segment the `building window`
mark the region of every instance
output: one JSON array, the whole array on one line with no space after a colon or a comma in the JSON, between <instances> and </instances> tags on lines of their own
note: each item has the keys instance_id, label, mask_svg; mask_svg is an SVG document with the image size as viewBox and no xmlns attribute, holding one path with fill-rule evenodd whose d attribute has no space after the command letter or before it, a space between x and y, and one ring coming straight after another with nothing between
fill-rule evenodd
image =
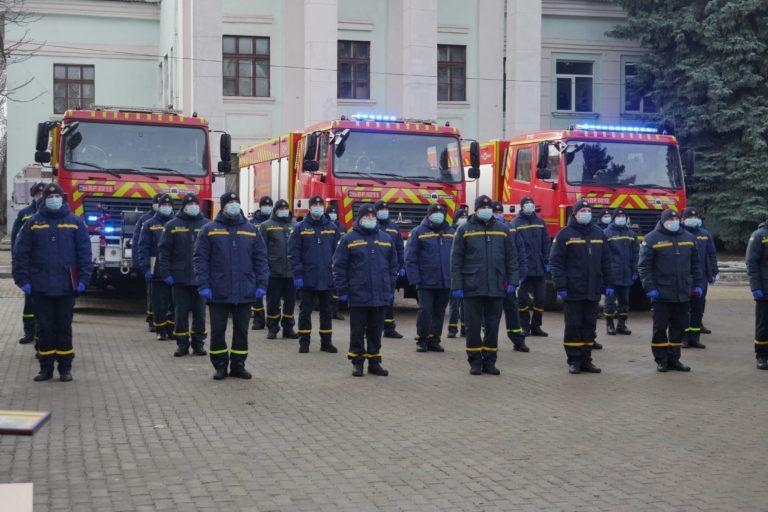
<instances>
[{"instance_id":1,"label":"building window","mask_svg":"<svg viewBox=\"0 0 768 512\"><path fill-rule=\"evenodd\" d=\"M466 101L466 46L452 45L438 45L438 101Z\"/></svg>"},{"instance_id":2,"label":"building window","mask_svg":"<svg viewBox=\"0 0 768 512\"><path fill-rule=\"evenodd\" d=\"M234 36L223 36L223 96L264 97L270 97L270 39L266 37Z\"/></svg>"},{"instance_id":3,"label":"building window","mask_svg":"<svg viewBox=\"0 0 768 512\"><path fill-rule=\"evenodd\" d=\"M74 65L54 64L54 114L62 114L67 110L89 108L93 106L95 94L95 69L93 65Z\"/></svg>"},{"instance_id":4,"label":"building window","mask_svg":"<svg viewBox=\"0 0 768 512\"><path fill-rule=\"evenodd\" d=\"M370 99L370 42L358 41L338 40L338 88L337 95L339 99Z\"/></svg>"},{"instance_id":5,"label":"building window","mask_svg":"<svg viewBox=\"0 0 768 512\"><path fill-rule=\"evenodd\" d=\"M557 83L556 98L557 102L556 110L566 112L593 112L593 62L557 60L556 65L556 75Z\"/></svg>"},{"instance_id":6,"label":"building window","mask_svg":"<svg viewBox=\"0 0 768 512\"><path fill-rule=\"evenodd\" d=\"M652 96L644 93L638 80L638 74L637 65L633 63L624 63L624 112L631 113L658 113L658 108Z\"/></svg>"},{"instance_id":7,"label":"building window","mask_svg":"<svg viewBox=\"0 0 768 512\"><path fill-rule=\"evenodd\" d=\"M532 150L529 148L518 149L516 157L515 178L516 181L530 182L532 161Z\"/></svg>"}]
</instances>

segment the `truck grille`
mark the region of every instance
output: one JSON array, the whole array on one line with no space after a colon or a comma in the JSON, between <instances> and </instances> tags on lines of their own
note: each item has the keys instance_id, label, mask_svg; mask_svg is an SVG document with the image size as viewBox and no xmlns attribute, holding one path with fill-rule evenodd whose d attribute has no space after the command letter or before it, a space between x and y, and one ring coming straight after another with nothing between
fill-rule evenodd
<instances>
[{"instance_id":1,"label":"truck grille","mask_svg":"<svg viewBox=\"0 0 768 512\"><path fill-rule=\"evenodd\" d=\"M660 218L661 210L651 210L627 209L626 212L629 218L629 227L635 231L637 235L644 236L654 229Z\"/></svg>"},{"instance_id":2,"label":"truck grille","mask_svg":"<svg viewBox=\"0 0 768 512\"><path fill-rule=\"evenodd\" d=\"M426 215L429 204L399 203L388 203L389 215L390 220L394 221L402 231L409 232L420 224ZM352 206L356 221L357 209L365 202L355 202Z\"/></svg>"}]
</instances>

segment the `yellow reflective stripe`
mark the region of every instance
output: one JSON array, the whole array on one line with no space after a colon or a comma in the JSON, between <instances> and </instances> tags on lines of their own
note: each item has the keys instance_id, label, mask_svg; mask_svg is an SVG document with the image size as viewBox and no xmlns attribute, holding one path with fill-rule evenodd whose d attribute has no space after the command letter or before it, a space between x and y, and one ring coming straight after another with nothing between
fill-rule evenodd
<instances>
[{"instance_id":1,"label":"yellow reflective stripe","mask_svg":"<svg viewBox=\"0 0 768 512\"><path fill-rule=\"evenodd\" d=\"M529 310L529 307L525 306L527 307L522 307L518 308L518 311L521 312L525 312Z\"/></svg>"},{"instance_id":2,"label":"yellow reflective stripe","mask_svg":"<svg viewBox=\"0 0 768 512\"><path fill-rule=\"evenodd\" d=\"M476 236L485 236L483 235L492 236L501 236L505 237L508 236L508 232L500 231L473 231L471 232L465 232L463 236L465 237Z\"/></svg>"},{"instance_id":3,"label":"yellow reflective stripe","mask_svg":"<svg viewBox=\"0 0 768 512\"><path fill-rule=\"evenodd\" d=\"M697 239L700 240L705 241L709 240L709 237L707 236L697 236Z\"/></svg>"},{"instance_id":4,"label":"yellow reflective stripe","mask_svg":"<svg viewBox=\"0 0 768 512\"><path fill-rule=\"evenodd\" d=\"M507 332L512 333L518 334L523 332L523 329L521 328L517 328L519 329L507 329ZM449 326L451 325L450 323Z\"/></svg>"},{"instance_id":5,"label":"yellow reflective stripe","mask_svg":"<svg viewBox=\"0 0 768 512\"><path fill-rule=\"evenodd\" d=\"M436 233L424 233L426 234L421 234L416 238L420 239L427 238L431 238L441 236Z\"/></svg>"},{"instance_id":6,"label":"yellow reflective stripe","mask_svg":"<svg viewBox=\"0 0 768 512\"><path fill-rule=\"evenodd\" d=\"M628 236L613 236L608 238L608 241L625 240L632 241L636 240L632 237Z\"/></svg>"},{"instance_id":7,"label":"yellow reflective stripe","mask_svg":"<svg viewBox=\"0 0 768 512\"><path fill-rule=\"evenodd\" d=\"M225 230L210 230L207 235L210 236L225 235L229 235L229 232Z\"/></svg>"},{"instance_id":8,"label":"yellow reflective stripe","mask_svg":"<svg viewBox=\"0 0 768 512\"><path fill-rule=\"evenodd\" d=\"M45 229L50 227L50 225L48 224L34 224L31 226L31 230Z\"/></svg>"},{"instance_id":9,"label":"yellow reflective stripe","mask_svg":"<svg viewBox=\"0 0 768 512\"><path fill-rule=\"evenodd\" d=\"M335 230L323 230L319 233L322 235L330 234L332 235L337 233L337 231Z\"/></svg>"},{"instance_id":10,"label":"yellow reflective stripe","mask_svg":"<svg viewBox=\"0 0 768 512\"><path fill-rule=\"evenodd\" d=\"M279 314L275 315L266 315L266 318L271 319L276 319L280 318L281 315Z\"/></svg>"},{"instance_id":11,"label":"yellow reflective stripe","mask_svg":"<svg viewBox=\"0 0 768 512\"><path fill-rule=\"evenodd\" d=\"M544 310L543 308L538 308L534 306L533 305L532 309L537 312L542 312L543 314Z\"/></svg>"},{"instance_id":12,"label":"yellow reflective stripe","mask_svg":"<svg viewBox=\"0 0 768 512\"><path fill-rule=\"evenodd\" d=\"M537 224L528 224L530 225L525 225L517 226L516 229L519 230L535 228L545 228L545 225Z\"/></svg>"},{"instance_id":13,"label":"yellow reflective stripe","mask_svg":"<svg viewBox=\"0 0 768 512\"><path fill-rule=\"evenodd\" d=\"M660 242L650 246L654 249L655 249L674 246L673 245L673 243L669 242Z\"/></svg>"},{"instance_id":14,"label":"yellow reflective stripe","mask_svg":"<svg viewBox=\"0 0 768 512\"><path fill-rule=\"evenodd\" d=\"M497 352L498 350L497 348L493 347L482 346L481 349L484 351L493 352Z\"/></svg>"},{"instance_id":15,"label":"yellow reflective stripe","mask_svg":"<svg viewBox=\"0 0 768 512\"><path fill-rule=\"evenodd\" d=\"M282 317L285 318L294 318L294 315L292 314L288 315L290 314L282 314Z\"/></svg>"},{"instance_id":16,"label":"yellow reflective stripe","mask_svg":"<svg viewBox=\"0 0 768 512\"><path fill-rule=\"evenodd\" d=\"M299 233L302 235L314 235L315 233L315 231L313 230L303 230Z\"/></svg>"},{"instance_id":17,"label":"yellow reflective stripe","mask_svg":"<svg viewBox=\"0 0 768 512\"><path fill-rule=\"evenodd\" d=\"M587 344L589 343L581 342L565 342L562 344L566 347L581 347L589 345Z\"/></svg>"},{"instance_id":18,"label":"yellow reflective stripe","mask_svg":"<svg viewBox=\"0 0 768 512\"><path fill-rule=\"evenodd\" d=\"M682 343L674 343L670 342L669 345L671 347L682 347Z\"/></svg>"},{"instance_id":19,"label":"yellow reflective stripe","mask_svg":"<svg viewBox=\"0 0 768 512\"><path fill-rule=\"evenodd\" d=\"M175 336L186 336L190 335L190 331L182 332L178 332L174 331L172 334Z\"/></svg>"},{"instance_id":20,"label":"yellow reflective stripe","mask_svg":"<svg viewBox=\"0 0 768 512\"><path fill-rule=\"evenodd\" d=\"M350 243L349 243L347 247L350 248L352 248L360 246L365 246L369 244L365 241L355 241Z\"/></svg>"},{"instance_id":21,"label":"yellow reflective stripe","mask_svg":"<svg viewBox=\"0 0 768 512\"><path fill-rule=\"evenodd\" d=\"M224 349L220 350L209 350L209 354L212 355L218 355L223 354L228 352L228 349Z\"/></svg>"},{"instance_id":22,"label":"yellow reflective stripe","mask_svg":"<svg viewBox=\"0 0 768 512\"><path fill-rule=\"evenodd\" d=\"M377 240L373 242L377 245L385 247L390 247L392 243L388 242L382 242Z\"/></svg>"},{"instance_id":23,"label":"yellow reflective stripe","mask_svg":"<svg viewBox=\"0 0 768 512\"><path fill-rule=\"evenodd\" d=\"M230 353L232 354L239 355L247 355L249 351L245 350L240 350L230 349Z\"/></svg>"},{"instance_id":24,"label":"yellow reflective stripe","mask_svg":"<svg viewBox=\"0 0 768 512\"><path fill-rule=\"evenodd\" d=\"M36 316L33 314L23 314L22 317L25 318L33 318Z\"/></svg>"},{"instance_id":25,"label":"yellow reflective stripe","mask_svg":"<svg viewBox=\"0 0 768 512\"><path fill-rule=\"evenodd\" d=\"M25 221L31 217L31 215L29 214L25 214L27 215L22 216L22 221Z\"/></svg>"},{"instance_id":26,"label":"yellow reflective stripe","mask_svg":"<svg viewBox=\"0 0 768 512\"><path fill-rule=\"evenodd\" d=\"M688 241L690 242L679 242L678 245L681 246L694 246L695 244L696 243L692 242Z\"/></svg>"},{"instance_id":27,"label":"yellow reflective stripe","mask_svg":"<svg viewBox=\"0 0 768 512\"><path fill-rule=\"evenodd\" d=\"M319 331L320 334L332 334L332 329L325 330L321 329Z\"/></svg>"},{"instance_id":28,"label":"yellow reflective stripe","mask_svg":"<svg viewBox=\"0 0 768 512\"><path fill-rule=\"evenodd\" d=\"M40 351L37 353L41 356L54 355L56 352L56 350L51 350L49 351Z\"/></svg>"},{"instance_id":29,"label":"yellow reflective stripe","mask_svg":"<svg viewBox=\"0 0 768 512\"><path fill-rule=\"evenodd\" d=\"M251 311L253 312L257 312L264 311L265 307L261 306L263 307L251 307Z\"/></svg>"},{"instance_id":30,"label":"yellow reflective stripe","mask_svg":"<svg viewBox=\"0 0 768 512\"><path fill-rule=\"evenodd\" d=\"M350 352L348 352L347 356L352 358L356 358L361 356L360 355L356 353Z\"/></svg>"},{"instance_id":31,"label":"yellow reflective stripe","mask_svg":"<svg viewBox=\"0 0 768 512\"><path fill-rule=\"evenodd\" d=\"M768 341L759 341L755 340L755 345L768 345Z\"/></svg>"},{"instance_id":32,"label":"yellow reflective stripe","mask_svg":"<svg viewBox=\"0 0 768 512\"><path fill-rule=\"evenodd\" d=\"M578 239L569 239L571 240L567 240L565 243L566 246L573 244L586 244L586 240Z\"/></svg>"},{"instance_id":33,"label":"yellow reflective stripe","mask_svg":"<svg viewBox=\"0 0 768 512\"><path fill-rule=\"evenodd\" d=\"M468 352L477 352L482 351L482 347L467 347L466 350Z\"/></svg>"},{"instance_id":34,"label":"yellow reflective stripe","mask_svg":"<svg viewBox=\"0 0 768 512\"><path fill-rule=\"evenodd\" d=\"M311 333L311 329L299 329L297 332L300 334L309 334Z\"/></svg>"},{"instance_id":35,"label":"yellow reflective stripe","mask_svg":"<svg viewBox=\"0 0 768 512\"><path fill-rule=\"evenodd\" d=\"M75 224L59 224L58 227L60 229L78 229L78 226Z\"/></svg>"},{"instance_id":36,"label":"yellow reflective stripe","mask_svg":"<svg viewBox=\"0 0 768 512\"><path fill-rule=\"evenodd\" d=\"M175 227L169 232L172 233L184 233L189 232L189 229L188 228L180 227Z\"/></svg>"},{"instance_id":37,"label":"yellow reflective stripe","mask_svg":"<svg viewBox=\"0 0 768 512\"><path fill-rule=\"evenodd\" d=\"M651 347L654 348L658 348L669 347L671 343L665 342L662 343L651 343Z\"/></svg>"},{"instance_id":38,"label":"yellow reflective stripe","mask_svg":"<svg viewBox=\"0 0 768 512\"><path fill-rule=\"evenodd\" d=\"M238 235L243 235L253 237L257 237L257 233L248 231L243 231L240 230L236 231L237 236Z\"/></svg>"},{"instance_id":39,"label":"yellow reflective stripe","mask_svg":"<svg viewBox=\"0 0 768 512\"><path fill-rule=\"evenodd\" d=\"M603 240L593 239L589 241L589 242L593 244L602 244L604 242Z\"/></svg>"},{"instance_id":40,"label":"yellow reflective stripe","mask_svg":"<svg viewBox=\"0 0 768 512\"><path fill-rule=\"evenodd\" d=\"M685 330L688 332L700 332L702 328L690 327Z\"/></svg>"},{"instance_id":41,"label":"yellow reflective stripe","mask_svg":"<svg viewBox=\"0 0 768 512\"><path fill-rule=\"evenodd\" d=\"M164 229L164 226L160 225L153 225L149 227L149 230L153 231L162 230Z\"/></svg>"},{"instance_id":42,"label":"yellow reflective stripe","mask_svg":"<svg viewBox=\"0 0 768 512\"><path fill-rule=\"evenodd\" d=\"M381 354L379 353L375 354L365 354L364 357L369 358L374 358L381 357Z\"/></svg>"},{"instance_id":43,"label":"yellow reflective stripe","mask_svg":"<svg viewBox=\"0 0 768 512\"><path fill-rule=\"evenodd\" d=\"M199 331L191 330L191 334L198 334L207 335L207 330Z\"/></svg>"}]
</instances>

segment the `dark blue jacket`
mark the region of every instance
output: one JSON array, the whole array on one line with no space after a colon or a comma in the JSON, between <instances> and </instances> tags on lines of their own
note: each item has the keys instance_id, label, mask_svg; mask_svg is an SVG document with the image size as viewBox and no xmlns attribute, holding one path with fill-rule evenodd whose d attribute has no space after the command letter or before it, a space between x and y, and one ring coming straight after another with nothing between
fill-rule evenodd
<instances>
[{"instance_id":1,"label":"dark blue jacket","mask_svg":"<svg viewBox=\"0 0 768 512\"><path fill-rule=\"evenodd\" d=\"M404 241L402 233L398 225L390 219L385 220L378 220L379 228L387 233L392 239L397 252L397 261L400 268L404 268L405 264L404 253Z\"/></svg>"},{"instance_id":2,"label":"dark blue jacket","mask_svg":"<svg viewBox=\"0 0 768 512\"><path fill-rule=\"evenodd\" d=\"M350 232L343 236L333 258L333 278L339 296L348 295L350 307L382 307L390 304L392 294L395 289L397 276L399 269L396 250L392 238L380 229L368 230L360 226L358 220Z\"/></svg>"},{"instance_id":3,"label":"dark blue jacket","mask_svg":"<svg viewBox=\"0 0 768 512\"><path fill-rule=\"evenodd\" d=\"M271 215L265 215L261 213L260 209L253 213L251 217L250 221L253 225L257 226L266 221L270 219Z\"/></svg>"},{"instance_id":4,"label":"dark blue jacket","mask_svg":"<svg viewBox=\"0 0 768 512\"><path fill-rule=\"evenodd\" d=\"M610 262L614 286L628 287L633 285L632 275L637 275L637 268L639 256L639 243L636 233L626 226L618 226L613 222L604 230Z\"/></svg>"},{"instance_id":5,"label":"dark blue jacket","mask_svg":"<svg viewBox=\"0 0 768 512\"><path fill-rule=\"evenodd\" d=\"M193 263L196 281L199 290L209 288L213 291L211 302L233 304L252 303L256 301L255 292L258 287L266 290L269 273L267 262L266 247L256 227L245 218L242 214L236 218L231 218L220 212L214 221L210 222L203 227L195 243L193 254Z\"/></svg>"},{"instance_id":6,"label":"dark blue jacket","mask_svg":"<svg viewBox=\"0 0 768 512\"><path fill-rule=\"evenodd\" d=\"M434 289L450 289L450 255L455 231L453 227L445 221L440 226L434 226L426 217L420 225L411 231L409 237L405 252L405 266L409 283L419 288Z\"/></svg>"},{"instance_id":7,"label":"dark blue jacket","mask_svg":"<svg viewBox=\"0 0 768 512\"><path fill-rule=\"evenodd\" d=\"M522 238L522 237L517 234L517 229L513 227L511 222L507 223L505 222L509 227L517 250L518 258L518 271L521 283L527 276L528 272L528 256L525 247L525 243Z\"/></svg>"},{"instance_id":8,"label":"dark blue jacket","mask_svg":"<svg viewBox=\"0 0 768 512\"><path fill-rule=\"evenodd\" d=\"M704 286L703 274L699 267L699 258L694 236L681 227L677 232L670 232L659 222L654 230L646 236L641 245L638 269L639 275L646 293L655 289L661 294L655 301L664 302L689 302L694 288Z\"/></svg>"},{"instance_id":9,"label":"dark blue jacket","mask_svg":"<svg viewBox=\"0 0 768 512\"><path fill-rule=\"evenodd\" d=\"M340 234L336 227L326 216L314 221L311 216L307 216L299 223L295 227L289 239L289 259L295 279L303 279L305 288L324 291L333 289L332 268L333 255L340 239Z\"/></svg>"},{"instance_id":10,"label":"dark blue jacket","mask_svg":"<svg viewBox=\"0 0 768 512\"><path fill-rule=\"evenodd\" d=\"M71 213L66 203L59 211L50 211L44 206L24 223L17 237L13 253L13 274L15 283L19 286L30 284L34 295L61 296L73 294L78 282L89 284L93 270L91 243L87 229L82 219Z\"/></svg>"},{"instance_id":11,"label":"dark blue jacket","mask_svg":"<svg viewBox=\"0 0 768 512\"><path fill-rule=\"evenodd\" d=\"M522 238L525 244L525 249L528 259L527 277L541 277L546 275L546 266L549 262L551 242L549 234L544 220L535 214L529 216L521 213L513 220L511 224L517 231L517 235Z\"/></svg>"},{"instance_id":12,"label":"dark blue jacket","mask_svg":"<svg viewBox=\"0 0 768 512\"><path fill-rule=\"evenodd\" d=\"M156 212L153 210L149 210L140 217L135 226L132 237L132 262L135 268L139 268L139 241L143 224L148 220L154 216Z\"/></svg>"},{"instance_id":13,"label":"dark blue jacket","mask_svg":"<svg viewBox=\"0 0 768 512\"><path fill-rule=\"evenodd\" d=\"M762 290L764 294L763 299L755 299L764 302L768 301L768 221L760 224L757 230L752 233L748 243L745 260L750 284L750 291Z\"/></svg>"},{"instance_id":14,"label":"dark blue jacket","mask_svg":"<svg viewBox=\"0 0 768 512\"><path fill-rule=\"evenodd\" d=\"M716 251L714 240L710 232L704 228L700 227L696 228L687 228L685 229L696 238L696 242L699 259L699 264L704 280L704 287L706 287L708 280L719 273Z\"/></svg>"},{"instance_id":15,"label":"dark blue jacket","mask_svg":"<svg viewBox=\"0 0 768 512\"><path fill-rule=\"evenodd\" d=\"M24 208L18 212L17 216L13 223L11 235L11 252L15 244L15 241L24 223L37 212L37 201L33 199L32 203Z\"/></svg>"},{"instance_id":16,"label":"dark blue jacket","mask_svg":"<svg viewBox=\"0 0 768 512\"><path fill-rule=\"evenodd\" d=\"M159 257L159 242L164 230L165 225L173 219L173 216L165 217L158 211L149 219L143 223L141 233L139 237L138 254L138 265L142 275L152 271L154 281L161 281L156 270L152 268L152 259ZM156 259L154 264L157 265Z\"/></svg>"},{"instance_id":17,"label":"dark blue jacket","mask_svg":"<svg viewBox=\"0 0 768 512\"><path fill-rule=\"evenodd\" d=\"M552 276L556 291L567 290L567 301L589 301L598 302L605 288L613 286L609 254L606 246L604 232L594 222L584 225L578 223L572 216L567 226L560 230L556 236L551 249L550 257Z\"/></svg>"},{"instance_id":18,"label":"dark blue jacket","mask_svg":"<svg viewBox=\"0 0 768 512\"><path fill-rule=\"evenodd\" d=\"M289 251L288 248L290 235L296 225L296 223L292 215L286 218L277 217L275 209L272 214L271 218L258 226L259 231L265 242L267 250L270 275L274 277L293 278L288 255Z\"/></svg>"},{"instance_id":19,"label":"dark blue jacket","mask_svg":"<svg viewBox=\"0 0 768 512\"><path fill-rule=\"evenodd\" d=\"M173 279L175 284L193 286L198 284L194 278L192 255L195 241L203 226L211 221L201 214L190 218L182 209L176 216L165 225L159 244L159 254L157 262L156 273L159 279L164 279L170 275Z\"/></svg>"}]
</instances>

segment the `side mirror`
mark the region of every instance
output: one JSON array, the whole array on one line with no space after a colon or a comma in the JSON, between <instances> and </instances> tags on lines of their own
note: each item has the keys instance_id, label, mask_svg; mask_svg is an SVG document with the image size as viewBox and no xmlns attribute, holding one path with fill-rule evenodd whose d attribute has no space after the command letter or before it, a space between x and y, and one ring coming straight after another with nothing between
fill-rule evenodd
<instances>
[{"instance_id":1,"label":"side mirror","mask_svg":"<svg viewBox=\"0 0 768 512\"><path fill-rule=\"evenodd\" d=\"M468 177L472 179L478 179L480 176L480 147L478 142L472 141L470 144L470 168L468 171Z\"/></svg>"},{"instance_id":2,"label":"side mirror","mask_svg":"<svg viewBox=\"0 0 768 512\"><path fill-rule=\"evenodd\" d=\"M50 127L49 122L44 122L42 123L38 123L37 127L36 144L36 152L43 152L47 151L49 143Z\"/></svg>"},{"instance_id":3,"label":"side mirror","mask_svg":"<svg viewBox=\"0 0 768 512\"><path fill-rule=\"evenodd\" d=\"M45 151L37 151L36 150L34 160L35 158L35 162L42 164L46 164L51 162L51 155L49 152Z\"/></svg>"},{"instance_id":4,"label":"side mirror","mask_svg":"<svg viewBox=\"0 0 768 512\"><path fill-rule=\"evenodd\" d=\"M541 170L545 170L548 166L549 150L549 142L540 142L538 145L538 154L537 169ZM547 178L539 178L542 179L549 179Z\"/></svg>"},{"instance_id":5,"label":"side mirror","mask_svg":"<svg viewBox=\"0 0 768 512\"><path fill-rule=\"evenodd\" d=\"M220 139L220 157L222 161L229 162L231 158L231 135L227 133L222 133Z\"/></svg>"},{"instance_id":6,"label":"side mirror","mask_svg":"<svg viewBox=\"0 0 768 512\"><path fill-rule=\"evenodd\" d=\"M230 172L231 170L231 165L230 161L219 161L218 164L217 168L219 174L226 174Z\"/></svg>"},{"instance_id":7,"label":"side mirror","mask_svg":"<svg viewBox=\"0 0 768 512\"><path fill-rule=\"evenodd\" d=\"M307 135L305 142L305 150L302 168L304 172L317 172L319 169L319 164L315 158L317 151L318 137L317 133L311 133Z\"/></svg>"},{"instance_id":8,"label":"side mirror","mask_svg":"<svg viewBox=\"0 0 768 512\"><path fill-rule=\"evenodd\" d=\"M317 172L319 169L319 165L318 161L314 160L308 160L304 159L302 168L304 172L308 172L310 173Z\"/></svg>"},{"instance_id":9,"label":"side mirror","mask_svg":"<svg viewBox=\"0 0 768 512\"><path fill-rule=\"evenodd\" d=\"M695 151L692 149L688 149L684 152L683 159L685 170L685 174L686 178L693 178L694 174L695 164Z\"/></svg>"}]
</instances>

